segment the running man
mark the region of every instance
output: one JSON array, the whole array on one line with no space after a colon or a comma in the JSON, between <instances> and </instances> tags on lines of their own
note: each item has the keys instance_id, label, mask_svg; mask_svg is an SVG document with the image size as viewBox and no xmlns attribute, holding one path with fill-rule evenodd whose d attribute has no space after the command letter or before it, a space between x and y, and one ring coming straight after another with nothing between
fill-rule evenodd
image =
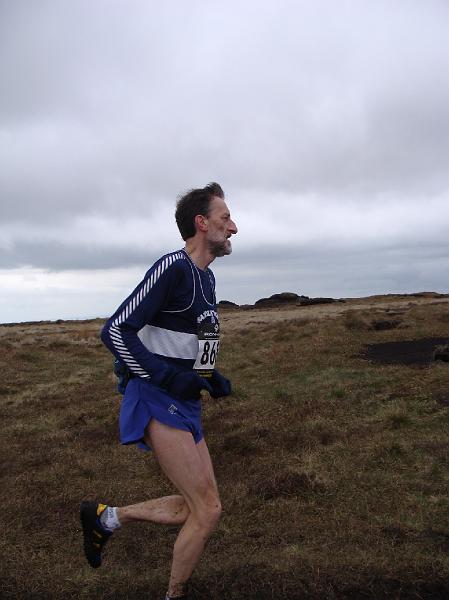
<instances>
[{"instance_id":1,"label":"running man","mask_svg":"<svg viewBox=\"0 0 449 600\"><path fill-rule=\"evenodd\" d=\"M102 340L114 355L124 377L121 381L126 387L120 411L120 437L123 444L136 444L145 449L152 449L162 470L178 490L177 494L122 507L114 507L87 501L80 505L86 558L93 568L100 567L102 549L115 530L126 523L134 521L148 521L182 526L174 546L171 572L166 599L188 599L188 581L221 514L221 505L211 460L201 426L201 391L206 390L214 399L231 394L231 384L215 367L219 346L219 323L216 304L214 275L208 267L216 257L228 255L232 252L230 237L238 232L224 199L223 189L216 183L212 183L203 188L191 190L177 201L175 218L186 248L164 255L148 271L143 280L106 323L102 331Z\"/></svg>"}]
</instances>

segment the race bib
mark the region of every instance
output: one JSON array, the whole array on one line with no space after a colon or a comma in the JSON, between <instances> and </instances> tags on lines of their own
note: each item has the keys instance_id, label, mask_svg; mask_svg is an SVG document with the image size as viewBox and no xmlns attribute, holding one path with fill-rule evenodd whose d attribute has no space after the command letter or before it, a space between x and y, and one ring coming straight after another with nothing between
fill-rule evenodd
<instances>
[{"instance_id":1,"label":"race bib","mask_svg":"<svg viewBox=\"0 0 449 600\"><path fill-rule=\"evenodd\" d=\"M202 323L198 328L198 344L199 344L197 357L193 367L199 376L204 377L211 377L214 369L219 349L220 340L219 323Z\"/></svg>"}]
</instances>

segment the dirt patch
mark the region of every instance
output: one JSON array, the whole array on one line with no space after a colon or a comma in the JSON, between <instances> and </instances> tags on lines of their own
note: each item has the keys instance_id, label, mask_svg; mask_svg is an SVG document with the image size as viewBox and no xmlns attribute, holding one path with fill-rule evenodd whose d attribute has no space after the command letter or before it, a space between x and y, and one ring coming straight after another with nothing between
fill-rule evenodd
<instances>
[{"instance_id":1,"label":"dirt patch","mask_svg":"<svg viewBox=\"0 0 449 600\"><path fill-rule=\"evenodd\" d=\"M362 357L369 360L385 364L420 365L429 365L433 360L433 354L437 346L447 343L448 338L424 338L416 340L400 341L372 344L367 345L361 353Z\"/></svg>"}]
</instances>

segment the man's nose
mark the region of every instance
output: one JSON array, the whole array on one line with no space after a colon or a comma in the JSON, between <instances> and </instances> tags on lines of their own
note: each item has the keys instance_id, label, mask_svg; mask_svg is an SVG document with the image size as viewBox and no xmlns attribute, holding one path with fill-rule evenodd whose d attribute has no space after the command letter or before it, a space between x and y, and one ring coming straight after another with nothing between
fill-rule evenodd
<instances>
[{"instance_id":1,"label":"man's nose","mask_svg":"<svg viewBox=\"0 0 449 600\"><path fill-rule=\"evenodd\" d=\"M231 220L228 229L229 227L229 231L233 234L236 234L238 231L237 227L234 221Z\"/></svg>"}]
</instances>

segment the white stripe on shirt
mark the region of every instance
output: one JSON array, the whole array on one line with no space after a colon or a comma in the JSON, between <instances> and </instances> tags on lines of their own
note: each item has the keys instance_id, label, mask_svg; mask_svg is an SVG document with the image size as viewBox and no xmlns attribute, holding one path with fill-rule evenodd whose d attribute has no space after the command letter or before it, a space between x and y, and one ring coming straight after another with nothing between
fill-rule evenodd
<instances>
[{"instance_id":1,"label":"white stripe on shirt","mask_svg":"<svg viewBox=\"0 0 449 600\"><path fill-rule=\"evenodd\" d=\"M197 335L193 334L169 330L150 325L145 325L138 333L139 338L148 350L153 353L172 358L188 359L195 360L197 356L199 344Z\"/></svg>"}]
</instances>

